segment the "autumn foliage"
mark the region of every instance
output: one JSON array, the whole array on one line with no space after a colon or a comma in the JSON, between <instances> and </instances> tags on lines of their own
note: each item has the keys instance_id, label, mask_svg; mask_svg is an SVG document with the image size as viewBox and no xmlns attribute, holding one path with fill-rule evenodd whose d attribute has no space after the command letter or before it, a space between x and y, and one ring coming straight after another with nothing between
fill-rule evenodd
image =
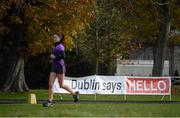
<instances>
[{"instance_id":1,"label":"autumn foliage","mask_svg":"<svg viewBox=\"0 0 180 118\"><path fill-rule=\"evenodd\" d=\"M0 18L6 16L7 11L12 7L10 6L14 5L17 7L21 7L21 6L24 1L26 6L25 15L25 24L27 25L25 38L27 46L29 47L24 50L27 51L29 55L35 55L39 53L43 53L47 52L51 50L52 39L52 35L55 33L61 33L65 35L65 43L66 49L72 49L74 46L73 37L81 30L87 25L93 16L92 8L95 1L91 0L60 0L62 1L54 0L26 0L28 1L22 0L1 0L0 13L1 13ZM13 17L18 23L22 23L20 19L18 17L14 16ZM3 24L0 24L1 29L2 28Z\"/></svg>"},{"instance_id":2,"label":"autumn foliage","mask_svg":"<svg viewBox=\"0 0 180 118\"><path fill-rule=\"evenodd\" d=\"M52 38L51 36L55 33L61 33L65 35L65 43L66 49L72 49L74 46L73 37L88 24L91 19L93 15L91 11L93 2L92 0L74 0L72 1L66 0L59 2L55 0L48 0L43 2L44 3L39 6L35 5L36 6L29 5L27 16L30 19L28 31L28 39L30 39L28 45L29 43L29 48L30 54L34 55L40 52L40 53L50 51L52 42Z\"/></svg>"}]
</instances>

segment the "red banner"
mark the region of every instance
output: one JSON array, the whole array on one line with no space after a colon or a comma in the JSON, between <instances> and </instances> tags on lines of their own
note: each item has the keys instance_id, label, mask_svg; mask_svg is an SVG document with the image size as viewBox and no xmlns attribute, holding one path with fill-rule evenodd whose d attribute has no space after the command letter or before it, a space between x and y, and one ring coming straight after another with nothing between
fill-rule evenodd
<instances>
[{"instance_id":1,"label":"red banner","mask_svg":"<svg viewBox=\"0 0 180 118\"><path fill-rule=\"evenodd\" d=\"M170 95L171 91L171 82L169 77L127 77L126 82L126 94L142 94L159 95Z\"/></svg>"}]
</instances>

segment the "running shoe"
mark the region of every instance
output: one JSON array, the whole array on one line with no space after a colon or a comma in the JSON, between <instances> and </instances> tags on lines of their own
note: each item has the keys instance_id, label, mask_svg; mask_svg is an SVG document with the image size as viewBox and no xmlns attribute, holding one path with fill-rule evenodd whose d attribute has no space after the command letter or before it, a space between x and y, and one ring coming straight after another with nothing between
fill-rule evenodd
<instances>
[{"instance_id":1,"label":"running shoe","mask_svg":"<svg viewBox=\"0 0 180 118\"><path fill-rule=\"evenodd\" d=\"M52 101L47 101L47 102L42 104L44 108L45 107L53 106L53 105Z\"/></svg>"},{"instance_id":2,"label":"running shoe","mask_svg":"<svg viewBox=\"0 0 180 118\"><path fill-rule=\"evenodd\" d=\"M79 92L77 91L76 91L74 96L73 94L74 102L78 102L79 100Z\"/></svg>"}]
</instances>

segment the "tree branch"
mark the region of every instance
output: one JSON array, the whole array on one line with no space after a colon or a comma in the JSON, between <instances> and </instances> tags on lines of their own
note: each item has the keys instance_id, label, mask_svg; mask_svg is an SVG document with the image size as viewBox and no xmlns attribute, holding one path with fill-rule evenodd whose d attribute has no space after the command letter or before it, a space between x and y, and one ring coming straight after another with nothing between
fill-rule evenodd
<instances>
[{"instance_id":1,"label":"tree branch","mask_svg":"<svg viewBox=\"0 0 180 118\"><path fill-rule=\"evenodd\" d=\"M154 4L157 5L161 6L169 4L171 2L164 3L154 2L151 0L151 2L154 6Z\"/></svg>"}]
</instances>

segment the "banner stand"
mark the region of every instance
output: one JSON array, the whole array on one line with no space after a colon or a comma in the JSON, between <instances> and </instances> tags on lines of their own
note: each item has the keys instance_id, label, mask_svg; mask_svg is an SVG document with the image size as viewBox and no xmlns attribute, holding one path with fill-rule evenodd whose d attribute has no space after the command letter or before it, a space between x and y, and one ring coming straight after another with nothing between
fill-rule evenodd
<instances>
[{"instance_id":1,"label":"banner stand","mask_svg":"<svg viewBox=\"0 0 180 118\"><path fill-rule=\"evenodd\" d=\"M172 98L170 93L169 97L169 101L172 101ZM163 95L161 99L162 102L163 100L166 95Z\"/></svg>"},{"instance_id":2,"label":"banner stand","mask_svg":"<svg viewBox=\"0 0 180 118\"><path fill-rule=\"evenodd\" d=\"M97 95L95 92L94 97L95 102L96 101Z\"/></svg>"},{"instance_id":3,"label":"banner stand","mask_svg":"<svg viewBox=\"0 0 180 118\"><path fill-rule=\"evenodd\" d=\"M59 95L61 101L62 99L63 101L63 98L61 94L62 93L57 94Z\"/></svg>"},{"instance_id":4,"label":"banner stand","mask_svg":"<svg viewBox=\"0 0 180 118\"><path fill-rule=\"evenodd\" d=\"M171 101L172 100L171 93L170 91L169 97L169 101ZM163 100L166 95L163 95L161 99L162 102ZM169 88L171 89L171 85Z\"/></svg>"},{"instance_id":5,"label":"banner stand","mask_svg":"<svg viewBox=\"0 0 180 118\"><path fill-rule=\"evenodd\" d=\"M124 94L124 100L126 100L126 94Z\"/></svg>"},{"instance_id":6,"label":"banner stand","mask_svg":"<svg viewBox=\"0 0 180 118\"><path fill-rule=\"evenodd\" d=\"M162 102L165 96L164 94L161 99Z\"/></svg>"},{"instance_id":7,"label":"banner stand","mask_svg":"<svg viewBox=\"0 0 180 118\"><path fill-rule=\"evenodd\" d=\"M170 102L172 99L172 97L170 93Z\"/></svg>"}]
</instances>

